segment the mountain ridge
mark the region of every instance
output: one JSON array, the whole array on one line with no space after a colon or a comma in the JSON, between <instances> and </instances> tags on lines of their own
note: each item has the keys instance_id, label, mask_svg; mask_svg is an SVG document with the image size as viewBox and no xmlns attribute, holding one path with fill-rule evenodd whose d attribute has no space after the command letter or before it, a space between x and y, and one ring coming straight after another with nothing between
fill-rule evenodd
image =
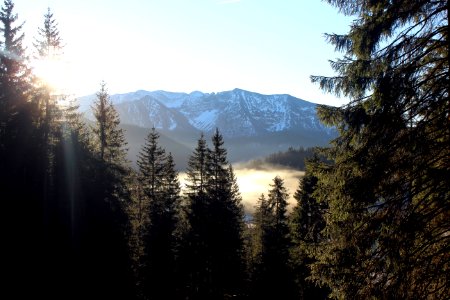
<instances>
[{"instance_id":1,"label":"mountain ridge","mask_svg":"<svg viewBox=\"0 0 450 300\"><path fill-rule=\"evenodd\" d=\"M265 95L236 88L232 90L215 93L204 93L197 91L189 93L168 92L163 90L151 91L139 90L135 92L110 95L111 99L119 113L122 123L144 127L168 130L174 130L178 127L210 133L216 128L220 129L223 135L227 137L254 136L274 132L281 132L285 130L297 130L301 129L316 131L329 135L334 131L320 123L315 112L317 104L285 94ZM96 95L90 95L80 98L80 107L82 111L87 111Z\"/></svg>"},{"instance_id":2,"label":"mountain ridge","mask_svg":"<svg viewBox=\"0 0 450 300\"><path fill-rule=\"evenodd\" d=\"M217 127L224 137L229 154L230 162L244 161L254 159L293 147L301 147L324 146L337 134L335 129L327 127L320 122L316 113L317 104L300 99L287 94L266 95L239 89L214 93L205 93L198 91L187 93L171 92L159 90L155 91L139 90L135 92L110 95L111 100L120 116L121 124L127 125L126 137L131 141L129 159L133 161L150 128L154 127L167 138L177 142L167 142L168 152L181 153L178 148L182 145L183 149L194 149L201 132L208 139ZM91 95L79 98L81 111L84 111L87 118L93 120L93 116L90 108L96 96ZM184 168L186 163L186 154L177 163L179 169Z\"/></svg>"}]
</instances>

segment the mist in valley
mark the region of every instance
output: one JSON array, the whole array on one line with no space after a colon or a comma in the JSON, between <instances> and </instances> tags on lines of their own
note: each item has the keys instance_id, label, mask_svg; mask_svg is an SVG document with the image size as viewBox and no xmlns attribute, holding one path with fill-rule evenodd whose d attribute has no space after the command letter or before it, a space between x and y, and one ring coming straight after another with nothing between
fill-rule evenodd
<instances>
[{"instance_id":1,"label":"mist in valley","mask_svg":"<svg viewBox=\"0 0 450 300\"><path fill-rule=\"evenodd\" d=\"M284 180L284 184L289 194L289 203L288 210L292 209L296 202L293 196L299 185L299 179L304 175L304 171L296 170L289 168L271 164L262 164L257 167L251 166L245 163L232 164L238 183L240 192L242 196L244 208L246 213L252 214L255 210L258 198L264 193L266 197L274 178L278 176ZM182 189L185 189L186 179L186 173L182 172L179 176Z\"/></svg>"}]
</instances>

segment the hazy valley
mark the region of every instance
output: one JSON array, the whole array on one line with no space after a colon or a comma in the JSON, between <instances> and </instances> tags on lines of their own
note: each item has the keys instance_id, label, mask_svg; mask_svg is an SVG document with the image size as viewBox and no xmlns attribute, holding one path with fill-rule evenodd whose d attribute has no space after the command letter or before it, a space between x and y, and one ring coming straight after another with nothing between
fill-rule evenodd
<instances>
[{"instance_id":1,"label":"hazy valley","mask_svg":"<svg viewBox=\"0 0 450 300\"><path fill-rule=\"evenodd\" d=\"M229 160L233 164L246 212L252 212L261 193L267 193L274 177L279 176L283 179L290 195L289 200L290 205L294 204L293 195L298 186L303 170L268 163L250 165L246 162L265 157L276 152L285 151L289 148L323 146L337 134L333 128L328 128L321 124L316 115L316 104L287 95L264 95L238 89L230 91L208 94L199 92L185 93L175 93L163 91L138 91L130 93L110 95L111 99L118 111L128 144L128 159L135 165L138 154L151 128L155 127L160 135L159 143L167 152L171 152L180 173L181 184L184 186L185 171L188 159L196 145L202 132L208 142L216 127L223 134ZM84 112L87 118L92 120L93 116L90 110L96 95L91 95L80 98L80 110Z\"/></svg>"}]
</instances>

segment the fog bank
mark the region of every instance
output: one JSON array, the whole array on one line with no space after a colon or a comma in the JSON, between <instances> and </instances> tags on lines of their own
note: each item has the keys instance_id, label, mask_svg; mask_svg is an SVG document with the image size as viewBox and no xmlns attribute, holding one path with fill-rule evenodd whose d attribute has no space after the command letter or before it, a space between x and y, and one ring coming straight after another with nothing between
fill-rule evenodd
<instances>
[{"instance_id":1,"label":"fog bank","mask_svg":"<svg viewBox=\"0 0 450 300\"><path fill-rule=\"evenodd\" d=\"M246 212L253 213L259 197L264 193L267 199L268 192L272 183L274 178L278 176L284 180L284 184L289 194L289 205L288 209L291 209L296 202L293 196L299 185L299 180L304 174L304 172L274 165L263 165L257 168L248 168L244 165L238 165L233 165L237 180L242 197Z\"/></svg>"},{"instance_id":2,"label":"fog bank","mask_svg":"<svg viewBox=\"0 0 450 300\"><path fill-rule=\"evenodd\" d=\"M284 185L289 193L289 205L288 209L292 208L296 201L293 199L293 195L297 189L299 184L299 179L304 175L303 171L294 170L284 167L266 164L258 166L257 168L250 168L244 164L233 164L234 171L236 176L240 192L243 199L243 203L246 213L253 213L259 197L264 193L266 197L274 178L277 176L281 177L284 181ZM186 178L186 173L180 173L179 178L183 189L185 188Z\"/></svg>"}]
</instances>

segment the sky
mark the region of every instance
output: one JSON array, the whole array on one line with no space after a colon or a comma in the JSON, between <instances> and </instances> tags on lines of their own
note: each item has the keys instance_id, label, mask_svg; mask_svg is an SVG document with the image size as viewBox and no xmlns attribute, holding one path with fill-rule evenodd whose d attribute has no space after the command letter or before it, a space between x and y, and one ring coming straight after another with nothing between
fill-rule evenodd
<instances>
[{"instance_id":1,"label":"sky","mask_svg":"<svg viewBox=\"0 0 450 300\"><path fill-rule=\"evenodd\" d=\"M338 106L346 103L347 99L324 93L317 85L310 82L310 75L334 76L328 61L342 56L324 40L324 33L347 33L352 19L339 14L337 9L320 0L87 0L15 0L15 9L20 21L25 21L24 29L28 48L32 50L32 41L37 35L37 27L43 27L43 17L49 6L56 20L65 46L63 59L52 80L77 96L91 94L98 90L102 79L106 82L110 94L132 92L140 89L149 90L163 90L177 92L218 92L239 88L264 94L289 94L308 101Z\"/></svg>"}]
</instances>

